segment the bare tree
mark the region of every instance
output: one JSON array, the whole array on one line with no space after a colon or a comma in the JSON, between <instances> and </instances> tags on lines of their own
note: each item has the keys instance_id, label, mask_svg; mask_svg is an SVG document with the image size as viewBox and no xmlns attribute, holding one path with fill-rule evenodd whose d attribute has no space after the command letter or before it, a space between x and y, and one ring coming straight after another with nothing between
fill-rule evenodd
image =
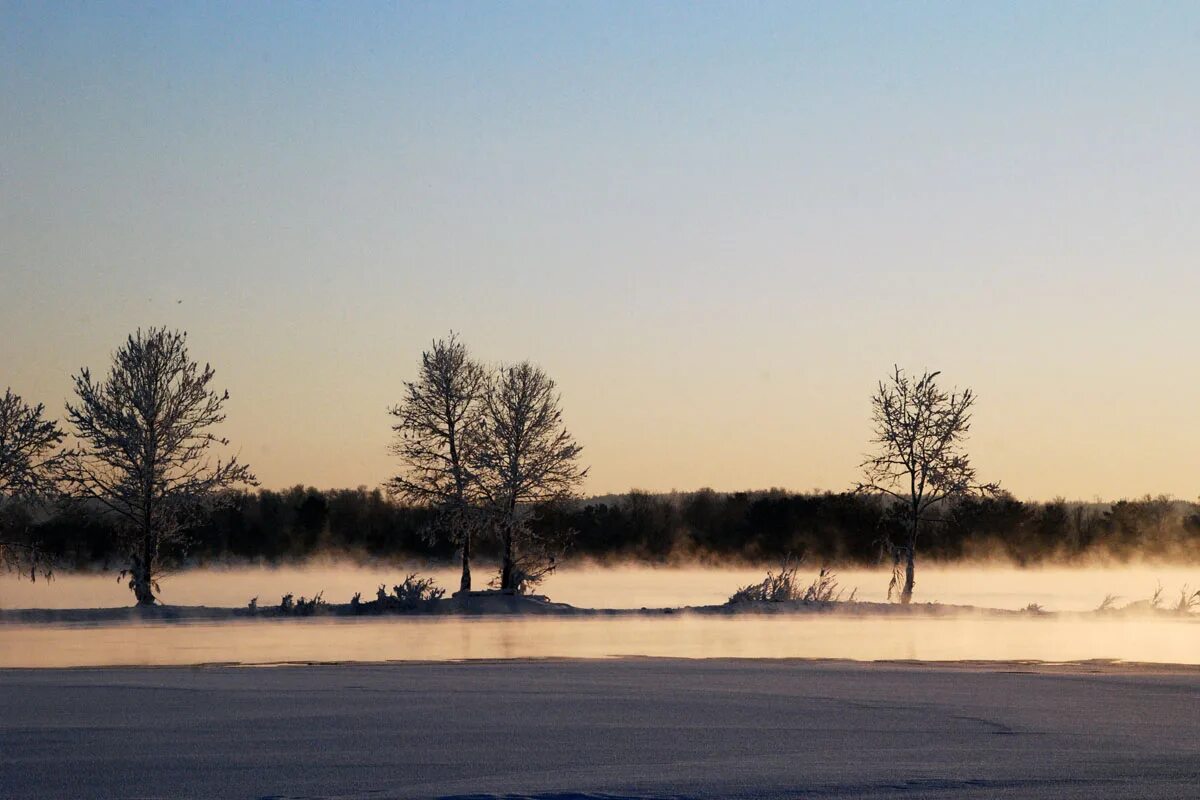
<instances>
[{"instance_id":1,"label":"bare tree","mask_svg":"<svg viewBox=\"0 0 1200 800\"><path fill-rule=\"evenodd\" d=\"M535 561L544 566L551 555L529 526L534 506L572 498L588 471L577 463L582 449L563 425L555 383L540 368L525 362L500 368L493 377L484 396L482 434L472 450L472 470L495 529L501 541L503 554L499 588L510 591L519 589L527 577L537 578Z\"/></svg>"},{"instance_id":2,"label":"bare tree","mask_svg":"<svg viewBox=\"0 0 1200 800\"><path fill-rule=\"evenodd\" d=\"M28 574L32 581L40 573L49 576L51 563L46 554L28 535L30 506L40 504L56 493L55 474L64 456L60 447L64 436L56 421L44 419L44 404L31 406L7 387L0 405L0 568L12 570L18 574Z\"/></svg>"},{"instance_id":3,"label":"bare tree","mask_svg":"<svg viewBox=\"0 0 1200 800\"><path fill-rule=\"evenodd\" d=\"M226 419L223 408L229 393L209 389L215 371L206 363L202 368L188 357L185 333L157 327L137 331L115 352L108 380L96 381L86 367L73 379L77 402L66 404L67 415L79 444L61 470L66 490L76 499L97 502L117 519L130 564L121 577L127 576L139 606L153 605L167 560L186 547L189 531L215 506L228 501L232 487L257 483L249 468L234 458L212 461L211 448L229 444L208 430Z\"/></svg>"},{"instance_id":4,"label":"bare tree","mask_svg":"<svg viewBox=\"0 0 1200 800\"><path fill-rule=\"evenodd\" d=\"M465 347L452 332L448 338L433 342L430 349L422 353L421 366L416 380L405 383L404 400L389 411L398 420L392 428L398 436L391 450L402 461L403 473L389 480L387 487L391 494L415 505L429 508L435 513L431 532L438 537L445 537L460 545L462 562L460 591L465 594L471 591L472 538L478 521L475 485L469 470L471 444L480 440L483 398L487 385L487 371L471 358Z\"/></svg>"},{"instance_id":5,"label":"bare tree","mask_svg":"<svg viewBox=\"0 0 1200 800\"><path fill-rule=\"evenodd\" d=\"M857 491L884 494L901 503L906 531L900 543L887 539L885 543L893 561L893 574L889 590L889 599L898 587L900 603L910 603L914 586L914 563L918 537L924 526L936 520L930 512L945 501L973 494L990 494L999 490L996 484L979 484L964 447L970 424L975 396L970 389L947 393L938 387L935 380L940 373L927 371L917 380L912 379L896 366L893 374L879 385L871 400L877 453L863 461L864 480L857 485Z\"/></svg>"}]
</instances>

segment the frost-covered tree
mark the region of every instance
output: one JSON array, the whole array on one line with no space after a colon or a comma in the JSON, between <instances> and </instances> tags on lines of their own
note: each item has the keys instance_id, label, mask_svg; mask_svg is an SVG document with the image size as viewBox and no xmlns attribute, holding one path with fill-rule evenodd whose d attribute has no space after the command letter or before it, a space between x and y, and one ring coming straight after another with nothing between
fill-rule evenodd
<instances>
[{"instance_id":1,"label":"frost-covered tree","mask_svg":"<svg viewBox=\"0 0 1200 800\"><path fill-rule=\"evenodd\" d=\"M503 558L499 588L516 591L528 576L536 579L544 570L550 553L530 527L532 508L538 504L561 501L572 497L588 472L577 463L582 449L564 426L555 384L542 369L527 362L500 368L492 378L484 397L482 434L472 448L472 471L502 547Z\"/></svg>"},{"instance_id":2,"label":"frost-covered tree","mask_svg":"<svg viewBox=\"0 0 1200 800\"><path fill-rule=\"evenodd\" d=\"M939 372L926 372L918 379L911 378L895 366L893 374L880 383L871 401L877 452L861 463L865 478L857 486L857 491L883 494L896 500L902 509L905 532L900 542L888 539L885 543L894 564L889 597L898 589L901 604L911 602L915 581L915 556L919 535L928 523L935 521L930 511L947 501L973 494L991 494L998 490L997 484L979 484L965 448L975 396L971 390L945 392L935 383Z\"/></svg>"},{"instance_id":3,"label":"frost-covered tree","mask_svg":"<svg viewBox=\"0 0 1200 800\"><path fill-rule=\"evenodd\" d=\"M388 482L388 490L394 496L414 505L431 509L434 513L431 533L437 538L447 538L460 546L462 562L460 592L471 591L471 566L473 535L479 522L476 487L469 469L471 445L480 440L483 400L487 387L487 371L472 359L465 345L452 332L448 338L434 341L429 350L422 353L420 369L415 380L405 383L404 400L389 411L397 420L393 427L397 437L391 449L401 460L402 472Z\"/></svg>"},{"instance_id":4,"label":"frost-covered tree","mask_svg":"<svg viewBox=\"0 0 1200 800\"><path fill-rule=\"evenodd\" d=\"M42 503L56 492L55 476L63 457L60 447L64 436L56 421L44 418L44 404L30 405L7 387L0 405L0 569L7 569L34 579L39 573L49 574L50 563L46 555L28 535L29 507Z\"/></svg>"},{"instance_id":5,"label":"frost-covered tree","mask_svg":"<svg viewBox=\"0 0 1200 800\"><path fill-rule=\"evenodd\" d=\"M67 415L79 444L61 470L65 489L76 499L97 503L118 520L122 547L130 560L124 572L139 605L153 605L166 565L186 547L189 531L216 506L228 501L232 487L257 483L251 471L235 457L214 460L213 450L229 443L209 430L225 420L224 405L230 395L209 388L215 372L207 363L202 367L188 356L185 333L164 328L139 329L115 352L107 380L94 380L87 367L74 377L75 402L67 402Z\"/></svg>"}]
</instances>

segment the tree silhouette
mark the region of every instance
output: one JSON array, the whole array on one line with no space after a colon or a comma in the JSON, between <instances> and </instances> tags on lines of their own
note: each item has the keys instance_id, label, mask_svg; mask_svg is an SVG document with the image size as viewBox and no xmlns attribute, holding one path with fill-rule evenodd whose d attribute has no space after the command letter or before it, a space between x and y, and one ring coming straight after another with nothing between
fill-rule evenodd
<instances>
[{"instance_id":1,"label":"tree silhouette","mask_svg":"<svg viewBox=\"0 0 1200 800\"><path fill-rule=\"evenodd\" d=\"M119 521L120 542L129 560L125 571L139 606L152 605L168 558L186 546L189 531L228 498L228 488L257 482L248 467L234 458L212 461L211 449L229 443L208 431L226 419L223 408L229 394L209 389L215 371L206 363L202 368L188 357L185 333L155 327L146 331L138 330L115 353L107 380L95 381L87 367L74 377L75 403L67 402L66 411L80 445L65 462L62 474L66 488L77 499L97 502Z\"/></svg>"},{"instance_id":2,"label":"tree silhouette","mask_svg":"<svg viewBox=\"0 0 1200 800\"><path fill-rule=\"evenodd\" d=\"M386 486L392 495L417 506L435 511L430 530L434 537L449 539L460 546L462 566L460 592L471 591L471 562L473 533L479 522L476 485L470 472L471 446L481 440L482 410L487 384L487 371L471 358L465 347L452 332L448 338L434 341L429 350L423 352L417 379L406 383L404 400L389 412L398 420L393 427L397 437L391 451L401 459L403 472L390 480Z\"/></svg>"},{"instance_id":3,"label":"tree silhouette","mask_svg":"<svg viewBox=\"0 0 1200 800\"><path fill-rule=\"evenodd\" d=\"M544 371L528 362L499 368L484 395L482 433L472 447L472 471L502 546L501 590L518 590L531 578L536 580L547 568L547 559L552 557L545 532L536 535L530 525L534 505L555 503L572 497L588 472L577 464L582 449L563 425L555 384Z\"/></svg>"},{"instance_id":4,"label":"tree silhouette","mask_svg":"<svg viewBox=\"0 0 1200 800\"><path fill-rule=\"evenodd\" d=\"M63 453L58 448L65 436L55 421L44 419L44 404L31 406L7 387L0 405L0 567L35 579L39 572L48 576L51 564L44 550L29 535L29 506L39 504L57 492L55 477L63 459Z\"/></svg>"},{"instance_id":5,"label":"tree silhouette","mask_svg":"<svg viewBox=\"0 0 1200 800\"><path fill-rule=\"evenodd\" d=\"M940 373L927 371L918 379L912 379L895 366L893 374L880 384L872 398L872 413L878 452L861 463L865 479L857 485L857 491L884 494L897 500L901 506L905 532L899 544L890 537L884 541L894 564L889 596L898 588L900 603L910 603L915 582L915 553L922 526L935 521L930 512L945 501L974 494L991 494L998 490L998 484L979 485L963 444L970 429L971 409L976 398L970 389L947 393L938 387L935 380Z\"/></svg>"}]
</instances>

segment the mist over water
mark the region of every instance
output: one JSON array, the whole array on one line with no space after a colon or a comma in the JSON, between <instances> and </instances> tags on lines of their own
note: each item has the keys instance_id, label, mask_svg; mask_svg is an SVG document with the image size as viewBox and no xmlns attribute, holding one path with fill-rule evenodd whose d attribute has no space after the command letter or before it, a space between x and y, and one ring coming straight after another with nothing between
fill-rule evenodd
<instances>
[{"instance_id":1,"label":"mist over water","mask_svg":"<svg viewBox=\"0 0 1200 800\"><path fill-rule=\"evenodd\" d=\"M1095 609L1109 593L1121 597L1119 604L1148 599L1161 583L1164 604L1174 604L1183 585L1200 588L1200 565L1141 564L1082 567L1050 566L1019 568L1010 565L934 564L918 566L915 601L1016 610L1035 602L1048 611L1085 611ZM205 568L181 571L163 580L161 598L165 604L243 607L256 596L260 607L277 604L284 594L311 596L320 591L329 603L347 603L356 591L371 600L380 584L391 587L413 571L432 576L449 593L458 588L458 568L317 561L302 566ZM587 608L660 608L722 604L740 586L761 580L766 568L666 567L631 565L612 567L568 565L550 576L539 591L555 601ZM64 573L49 581L0 580L0 608L83 608L133 605L132 595L114 573L94 574ZM857 600L885 602L890 571L881 568L835 570L846 592L857 589ZM482 563L473 570L475 588L484 588L495 571ZM816 572L816 566L800 570L803 579Z\"/></svg>"},{"instance_id":2,"label":"mist over water","mask_svg":"<svg viewBox=\"0 0 1200 800\"><path fill-rule=\"evenodd\" d=\"M158 664L321 662L498 658L651 656L674 657L839 658L862 660L992 660L1075 661L1101 659L1156 663L1200 664L1200 620L1195 618L994 616L969 609L939 618L826 615L702 615L683 613L610 617L411 617L265 620L209 623L0 626L0 667L32 667ZM1036 602L1049 611L1091 611L1109 594L1122 595L1118 605L1148 599L1161 581L1165 605L1173 604L1183 583L1198 584L1195 567L1142 564L1091 568L931 565L918 571L918 601L1015 610ZM311 596L321 590L330 602L346 602L357 591L370 598L380 583L390 586L418 567L328 563L273 568L257 567L193 570L171 576L163 585L163 602L181 605L241 606L257 595L260 606L273 605L285 593ZM576 566L564 568L547 581L543 591L553 600L591 608L662 608L721 604L736 587L762 578L763 569L625 566L609 568ZM0 605L7 607L73 608L132 604L127 589L111 575L66 575L34 584L9 580L0 583ZM844 570L838 575L847 589L857 588L860 600L881 601L886 598L887 570ZM456 568L420 569L448 589L458 584ZM487 582L484 566L475 571L477 586Z\"/></svg>"}]
</instances>

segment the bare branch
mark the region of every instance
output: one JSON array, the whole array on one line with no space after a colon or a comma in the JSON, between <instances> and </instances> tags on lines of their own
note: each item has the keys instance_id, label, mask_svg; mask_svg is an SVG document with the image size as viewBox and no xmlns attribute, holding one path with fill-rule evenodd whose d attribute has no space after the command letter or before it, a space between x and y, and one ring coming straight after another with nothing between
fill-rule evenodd
<instances>
[{"instance_id":1,"label":"bare branch","mask_svg":"<svg viewBox=\"0 0 1200 800\"><path fill-rule=\"evenodd\" d=\"M872 415L875 427L873 442L879 449L860 464L865 478L856 487L856 491L889 496L904 506L907 523L907 535L903 543L885 542L885 551L894 559L893 589L900 579L899 567L903 560L905 571L900 601L908 603L912 595L915 551L922 523L930 521L929 511L942 503L973 494L990 494L999 490L998 484L980 484L965 449L975 397L971 390L944 392L936 383L939 372L926 372L914 380L896 366L888 380L880 382L872 401Z\"/></svg>"},{"instance_id":2,"label":"bare branch","mask_svg":"<svg viewBox=\"0 0 1200 800\"><path fill-rule=\"evenodd\" d=\"M0 569L35 578L40 574L49 576L53 564L48 555L35 539L28 518L29 510L42 506L57 493L56 475L66 455L59 449L64 436L56 421L44 419L44 405L29 405L7 388L0 402Z\"/></svg>"},{"instance_id":3,"label":"bare branch","mask_svg":"<svg viewBox=\"0 0 1200 800\"><path fill-rule=\"evenodd\" d=\"M398 420L392 427L397 436L391 451L400 458L403 471L386 484L389 493L415 505L435 510L430 533L433 538L444 537L461 544L463 569L460 590L469 593L471 586L470 563L473 531L480 525L477 511L480 495L471 467L473 460L471 449L481 438L483 397L487 387L487 372L469 356L469 352L452 331L448 338L436 341L422 355L421 366L416 380L405 383L404 400L389 412Z\"/></svg>"},{"instance_id":4,"label":"bare branch","mask_svg":"<svg viewBox=\"0 0 1200 800\"><path fill-rule=\"evenodd\" d=\"M130 560L130 584L140 604L153 604L158 580L165 575L168 556L187 547L188 532L214 508L227 502L232 488L258 483L249 468L235 458L211 460L210 450L228 443L208 430L226 419L223 408L230 395L210 389L215 370L189 359L185 333L157 327L133 333L115 354L107 380L97 382L86 367L74 378L76 401L67 403L66 412L80 446L67 454L59 468L59 478L74 499L96 501L121 522L120 529Z\"/></svg>"},{"instance_id":5,"label":"bare branch","mask_svg":"<svg viewBox=\"0 0 1200 800\"><path fill-rule=\"evenodd\" d=\"M527 554L543 549L535 540L529 525L534 505L560 502L573 496L588 472L577 463L582 449L563 425L556 385L543 370L527 362L500 368L493 378L484 397L481 435L471 448L473 476L504 545L504 564L500 581L502 589L515 589L517 584L518 548L523 546ZM538 568L528 565L525 575Z\"/></svg>"}]
</instances>

